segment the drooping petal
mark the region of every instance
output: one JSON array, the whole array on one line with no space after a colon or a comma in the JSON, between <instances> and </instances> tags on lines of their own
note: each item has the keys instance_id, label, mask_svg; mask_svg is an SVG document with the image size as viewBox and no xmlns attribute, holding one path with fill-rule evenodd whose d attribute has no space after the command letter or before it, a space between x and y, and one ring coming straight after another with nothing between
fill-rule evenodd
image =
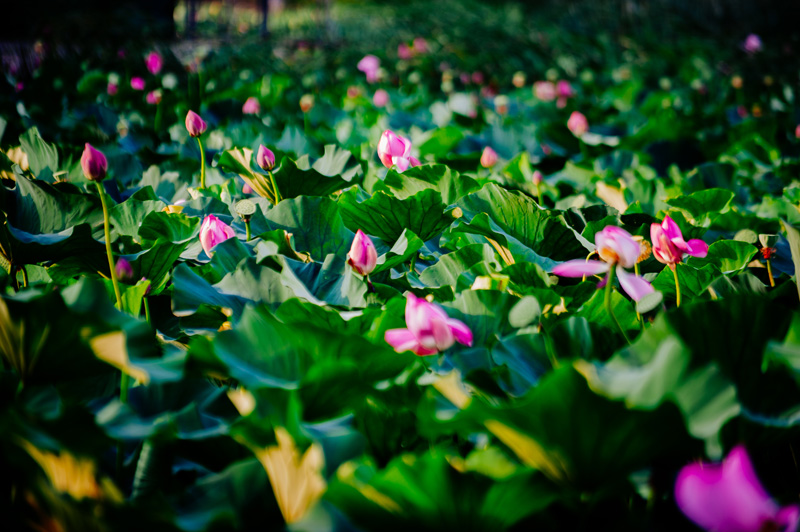
<instances>
[{"instance_id":1,"label":"drooping petal","mask_svg":"<svg viewBox=\"0 0 800 532\"><path fill-rule=\"evenodd\" d=\"M473 340L473 334L467 325L459 320L453 319L448 319L447 323L450 328L451 329L456 341L467 346L472 346Z\"/></svg>"},{"instance_id":2,"label":"drooping petal","mask_svg":"<svg viewBox=\"0 0 800 532\"><path fill-rule=\"evenodd\" d=\"M385 332L385 341L394 348L396 352L413 351L420 345L415 335L408 329L390 329Z\"/></svg>"},{"instance_id":3,"label":"drooping petal","mask_svg":"<svg viewBox=\"0 0 800 532\"><path fill-rule=\"evenodd\" d=\"M628 272L621 268L617 269L617 275L622 288L634 301L638 301L646 295L654 292L654 288L644 278Z\"/></svg>"},{"instance_id":4,"label":"drooping petal","mask_svg":"<svg viewBox=\"0 0 800 532\"><path fill-rule=\"evenodd\" d=\"M610 267L608 263L597 261L588 261L581 259L575 259L560 264L553 268L552 273L559 276L568 277L580 277L600 274L608 271Z\"/></svg>"},{"instance_id":5,"label":"drooping petal","mask_svg":"<svg viewBox=\"0 0 800 532\"><path fill-rule=\"evenodd\" d=\"M401 173L408 169L410 165L410 160L406 157L392 157L392 161L396 167L398 172Z\"/></svg>"},{"instance_id":6,"label":"drooping petal","mask_svg":"<svg viewBox=\"0 0 800 532\"><path fill-rule=\"evenodd\" d=\"M686 242L688 249L685 254L700 258L703 258L707 256L709 246L703 241L699 239L693 239Z\"/></svg>"},{"instance_id":7,"label":"drooping petal","mask_svg":"<svg viewBox=\"0 0 800 532\"><path fill-rule=\"evenodd\" d=\"M443 351L449 348L454 344L455 340L453 333L447 322L447 319L442 319L437 317L437 318L431 320L430 325L432 338L434 339L434 344L439 351Z\"/></svg>"}]
</instances>

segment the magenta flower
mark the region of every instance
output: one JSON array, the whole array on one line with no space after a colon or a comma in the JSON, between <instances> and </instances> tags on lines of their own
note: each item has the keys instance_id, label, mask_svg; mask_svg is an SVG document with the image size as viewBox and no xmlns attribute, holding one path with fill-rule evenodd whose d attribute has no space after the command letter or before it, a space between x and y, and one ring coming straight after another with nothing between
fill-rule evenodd
<instances>
[{"instance_id":1,"label":"magenta flower","mask_svg":"<svg viewBox=\"0 0 800 532\"><path fill-rule=\"evenodd\" d=\"M410 167L418 166L421 164L419 160L410 155L412 145L409 139L400 136L389 130L383 132L379 141L377 150L380 160L387 168L391 168L396 165L397 169L401 173Z\"/></svg>"},{"instance_id":2,"label":"magenta flower","mask_svg":"<svg viewBox=\"0 0 800 532\"><path fill-rule=\"evenodd\" d=\"M367 55L358 62L357 66L358 70L364 72L368 83L374 83L378 78L378 71L380 67L380 59L373 55Z\"/></svg>"},{"instance_id":3,"label":"magenta flower","mask_svg":"<svg viewBox=\"0 0 800 532\"><path fill-rule=\"evenodd\" d=\"M422 37L416 37L413 42L413 48L414 52L418 54L422 54L427 53L429 49L427 41Z\"/></svg>"},{"instance_id":4,"label":"magenta flower","mask_svg":"<svg viewBox=\"0 0 800 532\"><path fill-rule=\"evenodd\" d=\"M162 99L162 92L158 89L148 93L146 96L146 100L148 104L155 105L159 104Z\"/></svg>"},{"instance_id":5,"label":"magenta flower","mask_svg":"<svg viewBox=\"0 0 800 532\"><path fill-rule=\"evenodd\" d=\"M376 267L378 255L375 246L369 237L359 229L352 243L348 256L348 264L358 273L365 276L370 274Z\"/></svg>"},{"instance_id":6,"label":"magenta flower","mask_svg":"<svg viewBox=\"0 0 800 532\"><path fill-rule=\"evenodd\" d=\"M568 81L564 80L560 80L557 84L557 95L558 93L557 106L558 108L562 108L566 106L568 99L574 97L575 93L571 85Z\"/></svg>"},{"instance_id":7,"label":"magenta flower","mask_svg":"<svg viewBox=\"0 0 800 532\"><path fill-rule=\"evenodd\" d=\"M187 130L192 137L198 137L204 133L207 129L207 125L205 121L197 114L194 111L190 110L187 114L185 121L185 125Z\"/></svg>"},{"instance_id":8,"label":"magenta flower","mask_svg":"<svg viewBox=\"0 0 800 532\"><path fill-rule=\"evenodd\" d=\"M249 97L243 105L242 110L243 114L252 115L257 115L260 111L260 104L258 100L254 97Z\"/></svg>"},{"instance_id":9,"label":"magenta flower","mask_svg":"<svg viewBox=\"0 0 800 532\"><path fill-rule=\"evenodd\" d=\"M641 254L641 245L624 229L614 226L608 226L596 233L595 238L596 252L602 261L589 261L582 259L571 260L557 266L552 270L555 275L566 277L581 277L609 272L612 266L618 266L615 271L622 288L633 300L637 301L654 290L650 283L641 277L624 270L635 266ZM601 284L607 283L608 275Z\"/></svg>"},{"instance_id":10,"label":"magenta flower","mask_svg":"<svg viewBox=\"0 0 800 532\"><path fill-rule=\"evenodd\" d=\"M589 128L588 120L586 118L583 114L575 110L570 116L567 123L567 127L576 137L580 137L587 133Z\"/></svg>"},{"instance_id":11,"label":"magenta flower","mask_svg":"<svg viewBox=\"0 0 800 532\"><path fill-rule=\"evenodd\" d=\"M491 147L486 146L483 151L480 160L480 164L485 168L489 168L493 166L497 163L498 159L498 155Z\"/></svg>"},{"instance_id":12,"label":"magenta flower","mask_svg":"<svg viewBox=\"0 0 800 532\"><path fill-rule=\"evenodd\" d=\"M152 51L147 55L146 60L146 67L149 72L154 75L158 74L161 70L163 65L163 59L161 55L156 51Z\"/></svg>"},{"instance_id":13,"label":"magenta flower","mask_svg":"<svg viewBox=\"0 0 800 532\"><path fill-rule=\"evenodd\" d=\"M781 507L771 499L759 481L744 446L740 445L732 450L721 464L695 463L683 467L675 482L675 497L677 505L688 518L707 531L720 532L757 532L772 531L795 532L800 522L800 505L792 505Z\"/></svg>"},{"instance_id":14,"label":"magenta flower","mask_svg":"<svg viewBox=\"0 0 800 532\"><path fill-rule=\"evenodd\" d=\"M557 91L556 87L552 82L548 81L538 81L533 84L533 89L535 97L542 101L549 102L557 98Z\"/></svg>"},{"instance_id":15,"label":"magenta flower","mask_svg":"<svg viewBox=\"0 0 800 532\"><path fill-rule=\"evenodd\" d=\"M651 224L651 233L652 249L654 257L660 262L674 268L676 264L682 261L684 255L688 255L701 258L706 256L708 251L708 245L701 240L695 239L684 241L681 231L677 224L667 215L661 224L655 223Z\"/></svg>"},{"instance_id":16,"label":"magenta flower","mask_svg":"<svg viewBox=\"0 0 800 532\"><path fill-rule=\"evenodd\" d=\"M763 45L762 41L758 35L754 34L749 34L746 38L743 44L743 48L747 53L752 54L759 52L763 49Z\"/></svg>"},{"instance_id":17,"label":"magenta flower","mask_svg":"<svg viewBox=\"0 0 800 532\"><path fill-rule=\"evenodd\" d=\"M413 55L412 49L405 43L400 43L398 46L398 55L399 59L406 60L410 59Z\"/></svg>"},{"instance_id":18,"label":"magenta flower","mask_svg":"<svg viewBox=\"0 0 800 532\"><path fill-rule=\"evenodd\" d=\"M104 154L98 150L94 148L87 142L80 160L81 167L84 175L88 180L95 181L102 181L106 176L108 166L108 162Z\"/></svg>"},{"instance_id":19,"label":"magenta flower","mask_svg":"<svg viewBox=\"0 0 800 532\"><path fill-rule=\"evenodd\" d=\"M474 84L479 85L483 84L484 82L484 74L480 71L474 71L471 76L471 80Z\"/></svg>"},{"instance_id":20,"label":"magenta flower","mask_svg":"<svg viewBox=\"0 0 800 532\"><path fill-rule=\"evenodd\" d=\"M117 261L115 265L115 271L117 279L123 282L127 282L133 279L134 275L133 269L131 263L126 259L121 257Z\"/></svg>"},{"instance_id":21,"label":"magenta flower","mask_svg":"<svg viewBox=\"0 0 800 532\"><path fill-rule=\"evenodd\" d=\"M138 91L141 91L145 89L145 82L143 78L139 77L135 77L131 79L131 88Z\"/></svg>"},{"instance_id":22,"label":"magenta flower","mask_svg":"<svg viewBox=\"0 0 800 532\"><path fill-rule=\"evenodd\" d=\"M456 342L471 346L474 339L471 331L463 322L450 318L440 306L408 293L405 314L407 329L393 329L385 331L385 341L389 344L398 352L411 351L419 356L432 355L450 348Z\"/></svg>"},{"instance_id":23,"label":"magenta flower","mask_svg":"<svg viewBox=\"0 0 800 532\"><path fill-rule=\"evenodd\" d=\"M275 156L273 152L264 145L263 144L259 146L256 157L256 161L259 166L265 171L269 171L273 169L275 165Z\"/></svg>"},{"instance_id":24,"label":"magenta flower","mask_svg":"<svg viewBox=\"0 0 800 532\"><path fill-rule=\"evenodd\" d=\"M118 90L118 85L114 83L109 82L107 85L107 93L112 96L117 94Z\"/></svg>"},{"instance_id":25,"label":"magenta flower","mask_svg":"<svg viewBox=\"0 0 800 532\"><path fill-rule=\"evenodd\" d=\"M385 107L389 101L389 95L387 91L383 89L379 89L374 92L373 98L373 103L376 107L381 108Z\"/></svg>"},{"instance_id":26,"label":"magenta flower","mask_svg":"<svg viewBox=\"0 0 800 532\"><path fill-rule=\"evenodd\" d=\"M220 220L214 215L207 215L202 222L199 236L201 244L207 256L211 256L213 248L224 241L235 236L234 230L229 226Z\"/></svg>"}]
</instances>

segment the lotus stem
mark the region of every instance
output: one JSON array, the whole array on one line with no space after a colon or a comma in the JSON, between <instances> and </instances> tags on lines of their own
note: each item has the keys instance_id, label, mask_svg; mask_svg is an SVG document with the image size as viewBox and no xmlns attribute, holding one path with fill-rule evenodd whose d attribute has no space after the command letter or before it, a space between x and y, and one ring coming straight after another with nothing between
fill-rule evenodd
<instances>
[{"instance_id":1,"label":"lotus stem","mask_svg":"<svg viewBox=\"0 0 800 532\"><path fill-rule=\"evenodd\" d=\"M273 202L277 205L281 200L282 199L278 188L277 183L271 170L269 170L268 173L272 185L275 198L275 202Z\"/></svg>"},{"instance_id":2,"label":"lotus stem","mask_svg":"<svg viewBox=\"0 0 800 532\"><path fill-rule=\"evenodd\" d=\"M775 287L775 283L771 266L771 261L768 257L765 262L766 262L766 266L769 280L770 284L771 287Z\"/></svg>"},{"instance_id":3,"label":"lotus stem","mask_svg":"<svg viewBox=\"0 0 800 532\"><path fill-rule=\"evenodd\" d=\"M537 197L539 206L542 206L542 197L540 184L537 183L536 187L537 191Z\"/></svg>"},{"instance_id":4,"label":"lotus stem","mask_svg":"<svg viewBox=\"0 0 800 532\"><path fill-rule=\"evenodd\" d=\"M202 142L200 136L197 136L197 140L200 152L201 162L201 166L200 189L205 189L205 155Z\"/></svg>"},{"instance_id":5,"label":"lotus stem","mask_svg":"<svg viewBox=\"0 0 800 532\"><path fill-rule=\"evenodd\" d=\"M615 271L616 265L612 265L609 271L607 283L605 289L605 306L607 312L615 323L628 344L632 344L625 331L616 317L613 311L613 304L612 299L613 285L615 278Z\"/></svg>"},{"instance_id":6,"label":"lotus stem","mask_svg":"<svg viewBox=\"0 0 800 532\"><path fill-rule=\"evenodd\" d=\"M246 240L248 243L251 239L251 230L249 216L248 218L244 220L245 227L246 231Z\"/></svg>"},{"instance_id":7,"label":"lotus stem","mask_svg":"<svg viewBox=\"0 0 800 532\"><path fill-rule=\"evenodd\" d=\"M116 305L118 310L122 311L122 306L121 293L116 273L116 269L111 246L110 227L110 223L107 203L105 199L105 191L101 182L95 181L100 198L103 212L104 220L105 245L107 258L113 287L116 299Z\"/></svg>"},{"instance_id":8,"label":"lotus stem","mask_svg":"<svg viewBox=\"0 0 800 532\"><path fill-rule=\"evenodd\" d=\"M671 268L673 272L675 282L676 292L676 306L680 308L681 296L679 280L677 273L677 268L674 264Z\"/></svg>"},{"instance_id":9,"label":"lotus stem","mask_svg":"<svg viewBox=\"0 0 800 532\"><path fill-rule=\"evenodd\" d=\"M149 305L148 297L146 295L143 299L144 308L145 316L146 321L150 324L151 323L151 319Z\"/></svg>"}]
</instances>

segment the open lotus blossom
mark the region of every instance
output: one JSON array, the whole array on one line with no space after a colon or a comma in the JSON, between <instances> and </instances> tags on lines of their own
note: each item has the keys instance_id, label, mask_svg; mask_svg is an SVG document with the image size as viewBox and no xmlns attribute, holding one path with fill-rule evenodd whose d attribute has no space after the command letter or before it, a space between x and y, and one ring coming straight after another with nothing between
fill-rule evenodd
<instances>
[{"instance_id":1,"label":"open lotus blossom","mask_svg":"<svg viewBox=\"0 0 800 532\"><path fill-rule=\"evenodd\" d=\"M185 125L187 130L192 137L198 137L204 133L207 128L207 124L198 114L191 110L189 110L186 117L185 121Z\"/></svg>"},{"instance_id":2,"label":"open lotus blossom","mask_svg":"<svg viewBox=\"0 0 800 532\"><path fill-rule=\"evenodd\" d=\"M398 352L411 351L419 356L432 355L450 348L456 342L469 346L473 345L473 336L471 330L461 321L450 318L440 306L408 293L405 314L407 329L393 329L385 331L385 340Z\"/></svg>"},{"instance_id":3,"label":"open lotus blossom","mask_svg":"<svg viewBox=\"0 0 800 532\"><path fill-rule=\"evenodd\" d=\"M383 89L378 89L373 96L373 103L376 107L381 108L385 107L389 101L389 95L387 91Z\"/></svg>"},{"instance_id":4,"label":"open lotus blossom","mask_svg":"<svg viewBox=\"0 0 800 532\"><path fill-rule=\"evenodd\" d=\"M254 97L249 97L243 105L242 110L243 114L254 115L260 113L260 104L258 100Z\"/></svg>"},{"instance_id":5,"label":"open lotus blossom","mask_svg":"<svg viewBox=\"0 0 800 532\"><path fill-rule=\"evenodd\" d=\"M642 250L641 245L624 229L614 226L608 226L596 233L595 238L596 252L602 261L579 259L568 261L557 266L552 270L555 275L566 277L582 277L588 275L596 275L609 272L612 266L617 266L615 271L623 290L636 301L655 290L646 280L639 276L625 271L625 269L634 267L638 260ZM601 284L605 284L608 279L608 274L605 279Z\"/></svg>"},{"instance_id":6,"label":"open lotus blossom","mask_svg":"<svg viewBox=\"0 0 800 532\"><path fill-rule=\"evenodd\" d=\"M380 59L373 55L367 55L358 62L357 69L365 74L368 83L373 83L377 81L378 77L378 71L380 67Z\"/></svg>"},{"instance_id":7,"label":"open lotus blossom","mask_svg":"<svg viewBox=\"0 0 800 532\"><path fill-rule=\"evenodd\" d=\"M743 44L743 48L747 53L752 54L759 52L763 49L763 45L762 41L758 35L754 34L749 34L746 38Z\"/></svg>"},{"instance_id":8,"label":"open lotus blossom","mask_svg":"<svg viewBox=\"0 0 800 532\"><path fill-rule=\"evenodd\" d=\"M732 450L721 464L695 463L685 466L680 472L676 480L674 493L677 505L686 516L699 526L708 531L719 532L759 532L768 531L795 532L800 522L800 507L796 504L782 507L770 498L758 479L745 447L740 444Z\"/></svg>"},{"instance_id":9,"label":"open lotus blossom","mask_svg":"<svg viewBox=\"0 0 800 532\"><path fill-rule=\"evenodd\" d=\"M417 159L410 155L412 146L410 140L404 137L399 136L390 130L385 130L379 141L377 151L381 161L388 169L395 165L400 173L411 167L418 166L422 163Z\"/></svg>"},{"instance_id":10,"label":"open lotus blossom","mask_svg":"<svg viewBox=\"0 0 800 532\"><path fill-rule=\"evenodd\" d=\"M94 148L87 142L80 160L81 168L86 179L93 181L102 181L106 176L108 166L108 162L104 154L98 150Z\"/></svg>"},{"instance_id":11,"label":"open lotus blossom","mask_svg":"<svg viewBox=\"0 0 800 532\"><path fill-rule=\"evenodd\" d=\"M486 146L483 151L480 159L480 163L484 168L488 168L492 167L497 163L498 159L498 155L491 147Z\"/></svg>"},{"instance_id":12,"label":"open lotus blossom","mask_svg":"<svg viewBox=\"0 0 800 532\"><path fill-rule=\"evenodd\" d=\"M202 222L199 236L202 247L206 254L210 257L214 247L224 241L235 236L234 230L229 226L220 220L214 215L207 215Z\"/></svg>"},{"instance_id":13,"label":"open lotus blossom","mask_svg":"<svg viewBox=\"0 0 800 532\"><path fill-rule=\"evenodd\" d=\"M687 255L701 258L706 256L708 252L708 245L700 239L693 239L686 242L683 238L681 231L677 224L667 215L661 224L655 223L651 224L651 236L653 255L660 262L668 265L672 268L683 259L684 255Z\"/></svg>"},{"instance_id":14,"label":"open lotus blossom","mask_svg":"<svg viewBox=\"0 0 800 532\"><path fill-rule=\"evenodd\" d=\"M557 88L552 82L548 81L538 81L533 84L534 95L540 100L547 102L554 100L557 96Z\"/></svg>"},{"instance_id":15,"label":"open lotus blossom","mask_svg":"<svg viewBox=\"0 0 800 532\"><path fill-rule=\"evenodd\" d=\"M145 82L143 78L139 77L135 77L131 79L131 88L135 90L141 91L144 90L145 86Z\"/></svg>"},{"instance_id":16,"label":"open lotus blossom","mask_svg":"<svg viewBox=\"0 0 800 532\"><path fill-rule=\"evenodd\" d=\"M570 116L567 123L567 127L576 137L580 137L587 133L589 129L588 119L581 113L575 110Z\"/></svg>"},{"instance_id":17,"label":"open lotus blossom","mask_svg":"<svg viewBox=\"0 0 800 532\"><path fill-rule=\"evenodd\" d=\"M359 229L357 232L350 249L347 262L356 272L362 275L369 275L376 267L378 257L376 248L370 238Z\"/></svg>"},{"instance_id":18,"label":"open lotus blossom","mask_svg":"<svg viewBox=\"0 0 800 532\"><path fill-rule=\"evenodd\" d=\"M154 75L158 74L161 70L163 65L163 59L161 55L156 51L152 51L147 55L146 60L146 66L149 72Z\"/></svg>"}]
</instances>

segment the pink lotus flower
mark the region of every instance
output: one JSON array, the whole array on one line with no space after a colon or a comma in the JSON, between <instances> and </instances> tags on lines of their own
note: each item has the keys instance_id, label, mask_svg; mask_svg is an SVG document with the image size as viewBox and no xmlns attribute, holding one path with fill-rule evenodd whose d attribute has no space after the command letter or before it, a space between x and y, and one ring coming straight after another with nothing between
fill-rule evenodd
<instances>
[{"instance_id":1,"label":"pink lotus flower","mask_svg":"<svg viewBox=\"0 0 800 532\"><path fill-rule=\"evenodd\" d=\"M109 82L107 85L107 94L112 96L117 94L118 90L118 85L114 83Z\"/></svg>"},{"instance_id":2,"label":"pink lotus flower","mask_svg":"<svg viewBox=\"0 0 800 532\"><path fill-rule=\"evenodd\" d=\"M412 145L410 140L400 136L389 130L383 132L379 141L377 151L381 161L388 169L395 165L400 173L411 167L418 166L421 164L419 160L410 155Z\"/></svg>"},{"instance_id":3,"label":"pink lotus flower","mask_svg":"<svg viewBox=\"0 0 800 532\"><path fill-rule=\"evenodd\" d=\"M533 84L533 89L535 97L545 102L549 102L554 100L557 96L557 91L556 87L552 82L548 81L538 81Z\"/></svg>"},{"instance_id":4,"label":"pink lotus flower","mask_svg":"<svg viewBox=\"0 0 800 532\"><path fill-rule=\"evenodd\" d=\"M677 505L688 518L705 530L717 532L755 532L772 531L795 532L800 522L800 508L797 504L781 507L772 500L759 481L744 446L740 445L732 450L721 464L695 463L683 467L676 480L674 493Z\"/></svg>"},{"instance_id":5,"label":"pink lotus flower","mask_svg":"<svg viewBox=\"0 0 800 532\"><path fill-rule=\"evenodd\" d=\"M479 71L474 71L471 76L471 79L474 84L479 85L483 84L485 78L483 73Z\"/></svg>"},{"instance_id":6,"label":"pink lotus flower","mask_svg":"<svg viewBox=\"0 0 800 532\"><path fill-rule=\"evenodd\" d=\"M145 89L145 82L143 78L139 77L135 77L131 79L131 88L135 90L141 91Z\"/></svg>"},{"instance_id":7,"label":"pink lotus flower","mask_svg":"<svg viewBox=\"0 0 800 532\"><path fill-rule=\"evenodd\" d=\"M260 113L260 104L258 100L254 97L249 97L243 105L242 110L243 114L250 115L254 115Z\"/></svg>"},{"instance_id":8,"label":"pink lotus flower","mask_svg":"<svg viewBox=\"0 0 800 532\"><path fill-rule=\"evenodd\" d=\"M544 178L543 174L538 170L533 171L532 179L532 183L536 186L540 185L543 182Z\"/></svg>"},{"instance_id":9,"label":"pink lotus flower","mask_svg":"<svg viewBox=\"0 0 800 532\"><path fill-rule=\"evenodd\" d=\"M380 67L380 59L373 55L367 55L358 62L357 66L358 70L364 72L368 83L374 83L378 78L378 71Z\"/></svg>"},{"instance_id":10,"label":"pink lotus flower","mask_svg":"<svg viewBox=\"0 0 800 532\"><path fill-rule=\"evenodd\" d=\"M257 164L265 171L269 171L273 169L275 165L275 154L263 144L258 147L256 159Z\"/></svg>"},{"instance_id":11,"label":"pink lotus flower","mask_svg":"<svg viewBox=\"0 0 800 532\"><path fill-rule=\"evenodd\" d=\"M749 54L753 54L759 52L763 49L763 45L762 41L758 35L754 34L749 34L746 38L742 46L745 51Z\"/></svg>"},{"instance_id":12,"label":"pink lotus flower","mask_svg":"<svg viewBox=\"0 0 800 532\"><path fill-rule=\"evenodd\" d=\"M243 186L243 187L242 191L244 195L249 195L253 193L252 187L248 184L246 182Z\"/></svg>"},{"instance_id":13,"label":"pink lotus flower","mask_svg":"<svg viewBox=\"0 0 800 532\"><path fill-rule=\"evenodd\" d=\"M566 106L568 99L574 97L575 93L570 83L564 80L560 80L557 84L556 89L558 95L557 104L557 108L562 108Z\"/></svg>"},{"instance_id":14,"label":"pink lotus flower","mask_svg":"<svg viewBox=\"0 0 800 532\"><path fill-rule=\"evenodd\" d=\"M582 259L571 260L557 266L552 270L555 275L566 277L582 277L588 275L596 275L608 272L612 266L617 266L616 273L622 289L636 301L655 290L645 279L634 274L628 273L625 269L634 267L638 260L641 253L641 245L624 229L614 226L607 226L595 235L596 252L602 261L589 261ZM603 285L608 281L608 275L600 284Z\"/></svg>"},{"instance_id":15,"label":"pink lotus flower","mask_svg":"<svg viewBox=\"0 0 800 532\"><path fill-rule=\"evenodd\" d=\"M413 49L416 54L421 54L428 53L429 49L427 41L422 37L416 37L413 42Z\"/></svg>"},{"instance_id":16,"label":"pink lotus flower","mask_svg":"<svg viewBox=\"0 0 800 532\"><path fill-rule=\"evenodd\" d=\"M87 142L80 160L81 167L84 175L88 180L95 181L102 181L106 176L108 166L108 162L103 153L93 147Z\"/></svg>"},{"instance_id":17,"label":"pink lotus flower","mask_svg":"<svg viewBox=\"0 0 800 532\"><path fill-rule=\"evenodd\" d=\"M190 110L187 114L185 121L185 125L187 130L192 137L198 137L204 133L207 128L207 123L197 114L194 111Z\"/></svg>"},{"instance_id":18,"label":"pink lotus flower","mask_svg":"<svg viewBox=\"0 0 800 532\"><path fill-rule=\"evenodd\" d=\"M359 229L352 243L348 256L348 264L358 273L365 276L370 274L376 267L378 255L375 246L369 237Z\"/></svg>"},{"instance_id":19,"label":"pink lotus flower","mask_svg":"<svg viewBox=\"0 0 800 532\"><path fill-rule=\"evenodd\" d=\"M133 279L134 275L133 269L131 263L126 259L121 257L117 261L115 265L115 273L118 280L123 282L127 282Z\"/></svg>"},{"instance_id":20,"label":"pink lotus flower","mask_svg":"<svg viewBox=\"0 0 800 532\"><path fill-rule=\"evenodd\" d=\"M388 92L383 89L378 89L373 96L373 103L376 107L381 108L385 107L389 101L389 96Z\"/></svg>"},{"instance_id":21,"label":"pink lotus flower","mask_svg":"<svg viewBox=\"0 0 800 532\"><path fill-rule=\"evenodd\" d=\"M155 105L159 104L162 99L162 92L158 89L148 93L146 96L146 100L148 104Z\"/></svg>"},{"instance_id":22,"label":"pink lotus flower","mask_svg":"<svg viewBox=\"0 0 800 532\"><path fill-rule=\"evenodd\" d=\"M583 114L575 110L570 116L567 123L567 127L576 137L580 137L587 133L589 128L588 120L586 118Z\"/></svg>"},{"instance_id":23,"label":"pink lotus flower","mask_svg":"<svg viewBox=\"0 0 800 532\"><path fill-rule=\"evenodd\" d=\"M492 167L497 163L498 159L498 155L491 147L486 146L483 151L480 159L480 163L484 168L488 168Z\"/></svg>"},{"instance_id":24,"label":"pink lotus flower","mask_svg":"<svg viewBox=\"0 0 800 532\"><path fill-rule=\"evenodd\" d=\"M398 58L404 60L410 59L413 55L412 49L405 43L400 43L398 46Z\"/></svg>"},{"instance_id":25,"label":"pink lotus flower","mask_svg":"<svg viewBox=\"0 0 800 532\"><path fill-rule=\"evenodd\" d=\"M651 233L652 249L654 257L660 262L674 268L676 264L682 261L684 255L688 255L701 258L706 256L708 251L708 245L701 240L695 239L684 241L681 231L677 224L667 215L661 224L655 223L651 224Z\"/></svg>"},{"instance_id":26,"label":"pink lotus flower","mask_svg":"<svg viewBox=\"0 0 800 532\"><path fill-rule=\"evenodd\" d=\"M800 125L798 125L795 130L795 137L799 139L800 139Z\"/></svg>"},{"instance_id":27,"label":"pink lotus flower","mask_svg":"<svg viewBox=\"0 0 800 532\"><path fill-rule=\"evenodd\" d=\"M214 215L207 215L204 219L201 225L199 238L204 251L210 258L213 248L224 241L235 236L234 230L229 226L220 220Z\"/></svg>"},{"instance_id":28,"label":"pink lotus flower","mask_svg":"<svg viewBox=\"0 0 800 532\"><path fill-rule=\"evenodd\" d=\"M441 307L408 293L405 314L407 329L393 329L385 331L385 341L389 344L398 352L411 351L419 356L432 355L450 348L456 342L471 346L474 339L471 331L463 322L450 318Z\"/></svg>"},{"instance_id":29,"label":"pink lotus flower","mask_svg":"<svg viewBox=\"0 0 800 532\"><path fill-rule=\"evenodd\" d=\"M152 51L147 55L146 60L146 65L147 69L150 73L154 75L158 74L161 70L163 65L163 59L161 55L156 51Z\"/></svg>"}]
</instances>

